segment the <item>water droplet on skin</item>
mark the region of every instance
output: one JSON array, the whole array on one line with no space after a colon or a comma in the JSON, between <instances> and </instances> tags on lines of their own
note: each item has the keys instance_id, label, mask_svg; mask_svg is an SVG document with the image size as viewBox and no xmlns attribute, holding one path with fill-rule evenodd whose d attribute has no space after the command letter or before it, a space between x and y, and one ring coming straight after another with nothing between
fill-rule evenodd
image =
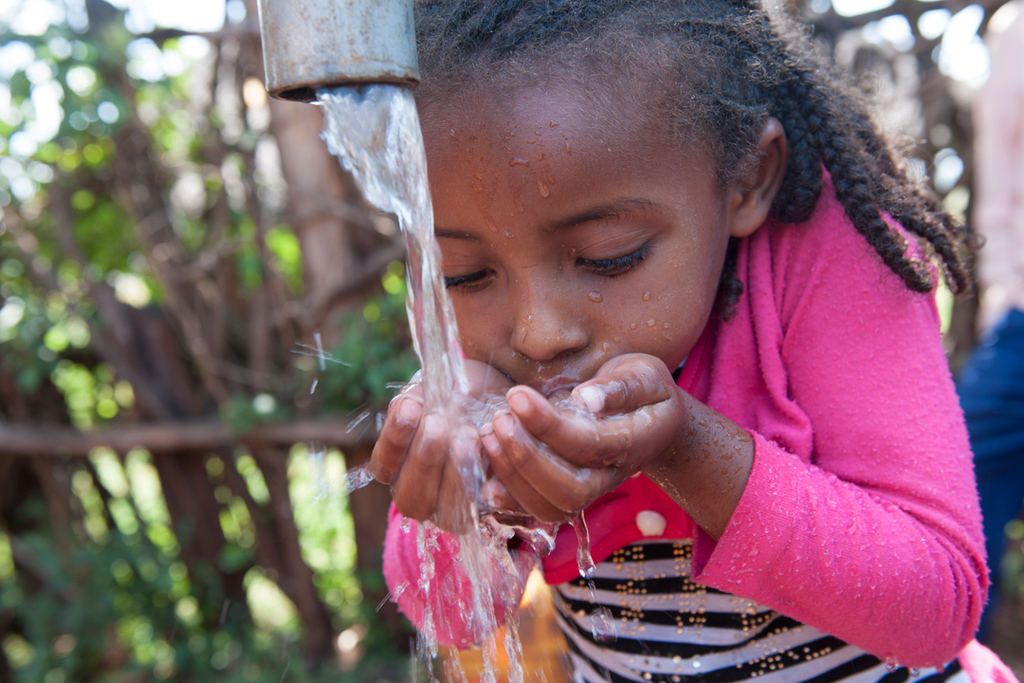
<instances>
[{"instance_id":1,"label":"water droplet on skin","mask_svg":"<svg viewBox=\"0 0 1024 683\"><path fill-rule=\"evenodd\" d=\"M650 327L654 327L656 323L657 322L653 319L649 319L646 324Z\"/></svg>"},{"instance_id":2,"label":"water droplet on skin","mask_svg":"<svg viewBox=\"0 0 1024 683\"><path fill-rule=\"evenodd\" d=\"M664 323L663 324L663 329L669 329L670 327L670 323L666 322Z\"/></svg>"},{"instance_id":3,"label":"water droplet on skin","mask_svg":"<svg viewBox=\"0 0 1024 683\"><path fill-rule=\"evenodd\" d=\"M527 159L519 157L514 157L510 159L509 166L516 166L518 165L529 166L531 162Z\"/></svg>"},{"instance_id":4,"label":"water droplet on skin","mask_svg":"<svg viewBox=\"0 0 1024 683\"><path fill-rule=\"evenodd\" d=\"M568 139L564 139L564 146L565 150L568 155L571 155L572 153L571 145Z\"/></svg>"},{"instance_id":5,"label":"water droplet on skin","mask_svg":"<svg viewBox=\"0 0 1024 683\"><path fill-rule=\"evenodd\" d=\"M525 212L525 208L522 202L517 202L517 208L518 212L522 214L523 213Z\"/></svg>"},{"instance_id":6,"label":"water droplet on skin","mask_svg":"<svg viewBox=\"0 0 1024 683\"><path fill-rule=\"evenodd\" d=\"M599 303L603 301L603 297L600 292L595 291L591 291L588 295L588 299L592 302Z\"/></svg>"},{"instance_id":7,"label":"water droplet on skin","mask_svg":"<svg viewBox=\"0 0 1024 683\"><path fill-rule=\"evenodd\" d=\"M650 293L649 291L644 293L642 298L644 302L650 301L652 296L651 291Z\"/></svg>"},{"instance_id":8,"label":"water droplet on skin","mask_svg":"<svg viewBox=\"0 0 1024 683\"><path fill-rule=\"evenodd\" d=\"M637 322L636 324L635 322L630 324L630 329L633 330L637 329Z\"/></svg>"},{"instance_id":9,"label":"water droplet on skin","mask_svg":"<svg viewBox=\"0 0 1024 683\"><path fill-rule=\"evenodd\" d=\"M546 182L541 179L537 179L537 185L539 194L543 197L548 197L550 194L550 189Z\"/></svg>"}]
</instances>

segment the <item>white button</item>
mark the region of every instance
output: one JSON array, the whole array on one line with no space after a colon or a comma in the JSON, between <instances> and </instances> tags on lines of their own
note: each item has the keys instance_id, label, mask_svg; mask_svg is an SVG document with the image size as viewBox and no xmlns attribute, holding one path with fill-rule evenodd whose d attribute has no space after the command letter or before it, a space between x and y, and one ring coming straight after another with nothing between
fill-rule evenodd
<instances>
[{"instance_id":1,"label":"white button","mask_svg":"<svg viewBox=\"0 0 1024 683\"><path fill-rule=\"evenodd\" d=\"M636 525L641 533L646 537L661 536L664 532L667 525L666 519L660 513L650 510L644 510L636 514Z\"/></svg>"}]
</instances>

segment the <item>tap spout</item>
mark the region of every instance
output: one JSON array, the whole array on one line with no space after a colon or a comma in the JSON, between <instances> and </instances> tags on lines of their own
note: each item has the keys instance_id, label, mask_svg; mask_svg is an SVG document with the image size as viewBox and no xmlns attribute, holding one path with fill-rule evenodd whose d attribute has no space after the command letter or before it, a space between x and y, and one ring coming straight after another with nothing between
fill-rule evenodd
<instances>
[{"instance_id":1,"label":"tap spout","mask_svg":"<svg viewBox=\"0 0 1024 683\"><path fill-rule=\"evenodd\" d=\"M309 102L316 100L315 88L337 84L390 83L413 86L419 81L412 0L259 0L258 8L266 87L269 94L277 98Z\"/></svg>"}]
</instances>

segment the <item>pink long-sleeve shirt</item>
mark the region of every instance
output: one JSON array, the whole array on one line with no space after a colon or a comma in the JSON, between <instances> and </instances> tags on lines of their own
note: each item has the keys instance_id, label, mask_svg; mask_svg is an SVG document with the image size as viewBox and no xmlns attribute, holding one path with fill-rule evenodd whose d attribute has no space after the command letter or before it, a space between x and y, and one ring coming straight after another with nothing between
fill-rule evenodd
<instances>
[{"instance_id":1,"label":"pink long-sleeve shirt","mask_svg":"<svg viewBox=\"0 0 1024 683\"><path fill-rule=\"evenodd\" d=\"M826 182L818 208L806 225L767 224L740 243L737 272L745 288L731 320L713 320L690 355L679 379L680 387L750 431L755 445L753 468L737 508L717 542L695 525L676 503L645 477L632 478L586 510L595 561L644 536L636 514L651 509L666 518L666 529L654 538L694 538L692 580L765 605L883 658L891 657L908 666L931 666L951 661L974 636L987 593L983 535L967 435L940 338L938 317L933 297L910 292L851 225ZM413 531L401 529L395 512L385 546L385 575L390 585L415 585L419 567ZM553 585L577 576L574 532L564 527L552 554L542 560L546 580ZM400 609L418 624L427 596L409 588L397 598ZM438 575L453 571L451 556L457 546L442 542L436 558ZM459 615L450 615L451 634L442 634L443 642L469 644ZM435 613L446 609L443 596L432 595Z\"/></svg>"}]
</instances>

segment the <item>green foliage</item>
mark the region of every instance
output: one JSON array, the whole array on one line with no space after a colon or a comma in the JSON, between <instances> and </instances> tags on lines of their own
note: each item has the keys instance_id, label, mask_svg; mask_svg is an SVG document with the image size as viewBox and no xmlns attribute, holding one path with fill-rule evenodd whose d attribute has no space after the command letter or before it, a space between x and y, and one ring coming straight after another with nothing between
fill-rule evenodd
<instances>
[{"instance_id":1,"label":"green foliage","mask_svg":"<svg viewBox=\"0 0 1024 683\"><path fill-rule=\"evenodd\" d=\"M289 226L282 224L268 230L265 239L267 246L274 256L274 264L293 293L298 293L302 291L302 278L303 274L300 244L294 233Z\"/></svg>"},{"instance_id":2,"label":"green foliage","mask_svg":"<svg viewBox=\"0 0 1024 683\"><path fill-rule=\"evenodd\" d=\"M248 569L245 579L247 605L236 605L227 600L221 572L203 565L187 567L180 554L185 532L171 530L158 479L147 454L136 450L123 461L101 449L88 458L93 469L78 468L73 474L75 501L83 507L86 539L76 535L69 549L58 550L41 501L22 507L20 523L38 523L40 531L12 537L0 530L0 615L17 627L0 644L13 673L12 683L91 680L102 683L135 680L278 682L286 672L288 681L407 681L407 660L394 654L384 638L373 642L374 651L354 671L342 672L332 664L310 671L302 656L302 639L293 604L259 568ZM345 494L336 486L344 474L344 459L335 451L316 462L300 447L291 456L292 501L303 537L302 550L315 572L320 593L338 616L340 630L353 628L360 633L379 634L372 611L360 607L361 593L353 572L354 550ZM206 469L223 505L220 523L233 548L244 555L234 570L251 566L252 523L245 505L224 486L224 468L236 466L258 500L262 478L249 455L230 463L211 457Z\"/></svg>"},{"instance_id":3,"label":"green foliage","mask_svg":"<svg viewBox=\"0 0 1024 683\"><path fill-rule=\"evenodd\" d=\"M378 408L385 405L393 393L394 386L408 381L418 368L418 362L411 345L405 308L406 290L403 264L394 261L388 268L382 279L384 294L370 299L359 313L349 314L342 323L345 335L338 346L330 351L334 361L321 376L317 390L325 397L325 407L341 411L352 411L365 407Z\"/></svg>"},{"instance_id":4,"label":"green foliage","mask_svg":"<svg viewBox=\"0 0 1024 683\"><path fill-rule=\"evenodd\" d=\"M32 421L91 430L152 418L125 377L140 377L158 397L181 385L183 394L202 384L188 329L175 316L183 309L203 325L213 318L224 325L213 369L235 395L218 408L235 433L290 418L294 396L308 390L310 378L292 366L289 350L273 347L289 335L268 341L267 367L249 368L252 300L271 292L295 309L303 292L303 255L292 227L274 222L279 207L263 201L270 182L256 170L255 149L270 134L224 106L195 104L212 64L235 74L215 82L218 98L244 71L232 58L203 53L211 46L196 36L157 42L129 34L120 12L81 31L57 22L39 36L13 36L0 24L0 320L0 372L11 377ZM364 586L380 587L380 572L356 575L353 525L343 492L344 456L334 451L312 456L300 445L290 456L291 500L303 558L314 571L314 584L339 633L357 634L366 653L354 671L310 670L303 657L302 628L295 607L280 588L293 578L259 566L260 540L272 545L275 522L267 482L255 459L244 451L204 461L215 500L213 519L175 525L149 454L96 451L85 461L50 460L57 493L70 497L68 520L54 522L44 497L32 494L14 510L0 505L0 652L16 681L327 681L408 680L408 659L393 652L393 639L362 599ZM406 381L417 367L405 324L403 266L395 263L383 277L381 293L345 322L345 335L331 354L341 361L318 373L317 409L334 413L387 402L389 383ZM212 525L217 544L207 566L182 551L205 530ZM202 394L174 404L184 418L211 418L217 402ZM154 369L168 352L185 358L175 384ZM46 140L38 137L48 96L63 117ZM224 605L230 577L243 577L247 604ZM1 399L0 420L17 419Z\"/></svg>"},{"instance_id":5,"label":"green foliage","mask_svg":"<svg viewBox=\"0 0 1024 683\"><path fill-rule=\"evenodd\" d=\"M290 416L290 412L287 406L268 393L260 393L253 397L246 395L233 395L229 402L221 411L221 417L228 423L235 434L242 434L250 430L259 423L281 422L286 421Z\"/></svg>"}]
</instances>

